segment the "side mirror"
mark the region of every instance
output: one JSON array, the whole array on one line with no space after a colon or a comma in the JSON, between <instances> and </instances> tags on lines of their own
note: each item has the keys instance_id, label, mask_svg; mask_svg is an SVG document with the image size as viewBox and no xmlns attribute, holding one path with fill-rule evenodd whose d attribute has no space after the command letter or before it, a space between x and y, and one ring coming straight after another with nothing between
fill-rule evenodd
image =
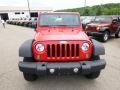
<instances>
[{"instance_id":1,"label":"side mirror","mask_svg":"<svg viewBox=\"0 0 120 90\"><path fill-rule=\"evenodd\" d=\"M117 23L118 20L117 19L113 19L112 22L113 23Z\"/></svg>"}]
</instances>

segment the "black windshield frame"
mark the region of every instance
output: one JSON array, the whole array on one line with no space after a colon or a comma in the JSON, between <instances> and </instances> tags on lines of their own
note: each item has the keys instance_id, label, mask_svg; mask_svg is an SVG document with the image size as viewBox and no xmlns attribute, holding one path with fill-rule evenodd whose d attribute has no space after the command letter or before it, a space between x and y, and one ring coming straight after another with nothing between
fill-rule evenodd
<instances>
[{"instance_id":1,"label":"black windshield frame","mask_svg":"<svg viewBox=\"0 0 120 90\"><path fill-rule=\"evenodd\" d=\"M83 20L82 21L83 24L90 23L94 22L95 18L95 16L88 16Z\"/></svg>"}]
</instances>

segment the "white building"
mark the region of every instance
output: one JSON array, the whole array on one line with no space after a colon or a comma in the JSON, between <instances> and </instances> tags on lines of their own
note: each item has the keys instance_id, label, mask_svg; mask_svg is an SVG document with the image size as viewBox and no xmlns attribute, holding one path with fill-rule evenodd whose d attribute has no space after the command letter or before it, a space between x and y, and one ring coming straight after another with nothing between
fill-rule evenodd
<instances>
[{"instance_id":1,"label":"white building","mask_svg":"<svg viewBox=\"0 0 120 90\"><path fill-rule=\"evenodd\" d=\"M0 19L8 20L9 19L19 19L23 18L36 17L38 16L38 13L43 12L52 12L52 9L50 8L44 8L34 7L30 7L30 14L28 8L29 7L15 7L11 6L13 7L7 6L0 6Z\"/></svg>"}]
</instances>

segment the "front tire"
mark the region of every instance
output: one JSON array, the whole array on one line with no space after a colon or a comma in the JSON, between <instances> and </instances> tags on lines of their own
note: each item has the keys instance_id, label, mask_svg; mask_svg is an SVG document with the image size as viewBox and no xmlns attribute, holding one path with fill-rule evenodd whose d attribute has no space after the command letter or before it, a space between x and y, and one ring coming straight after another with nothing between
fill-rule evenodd
<instances>
[{"instance_id":1,"label":"front tire","mask_svg":"<svg viewBox=\"0 0 120 90\"><path fill-rule=\"evenodd\" d=\"M120 38L120 29L115 35L116 38Z\"/></svg>"},{"instance_id":2,"label":"front tire","mask_svg":"<svg viewBox=\"0 0 120 90\"><path fill-rule=\"evenodd\" d=\"M102 39L101 37L102 42L107 42L109 38L109 33L110 32L107 31L103 32L103 34Z\"/></svg>"},{"instance_id":3,"label":"front tire","mask_svg":"<svg viewBox=\"0 0 120 90\"><path fill-rule=\"evenodd\" d=\"M24 79L28 81L33 81L37 80L38 77L36 76L38 75L26 73L23 72Z\"/></svg>"},{"instance_id":4,"label":"front tire","mask_svg":"<svg viewBox=\"0 0 120 90\"><path fill-rule=\"evenodd\" d=\"M95 71L97 72L93 72L84 76L86 76L86 78L91 79L95 79L99 77L100 75L100 71Z\"/></svg>"},{"instance_id":5,"label":"front tire","mask_svg":"<svg viewBox=\"0 0 120 90\"><path fill-rule=\"evenodd\" d=\"M24 79L28 81L33 81L37 80L38 76L34 74L23 72ZM23 62L34 62L34 59L31 57L24 57Z\"/></svg>"}]
</instances>

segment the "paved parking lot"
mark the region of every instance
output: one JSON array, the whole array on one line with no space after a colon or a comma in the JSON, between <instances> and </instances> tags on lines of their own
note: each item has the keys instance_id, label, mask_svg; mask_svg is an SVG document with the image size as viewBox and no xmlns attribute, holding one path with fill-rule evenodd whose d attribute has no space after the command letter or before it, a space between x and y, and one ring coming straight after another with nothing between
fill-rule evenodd
<instances>
[{"instance_id":1,"label":"paved parking lot","mask_svg":"<svg viewBox=\"0 0 120 90\"><path fill-rule=\"evenodd\" d=\"M19 47L25 40L33 38L35 33L33 29L17 26L9 25L4 29L0 24L0 90L119 90L120 88L120 39L111 38L107 43L103 43L106 49L106 54L105 58L107 62L107 66L105 70L102 71L101 75L98 79L94 80L89 80L85 78L82 76L56 76L40 77L37 81L33 82L29 82L25 81L21 73L18 68L18 63L19 59L18 52Z\"/></svg>"}]
</instances>

